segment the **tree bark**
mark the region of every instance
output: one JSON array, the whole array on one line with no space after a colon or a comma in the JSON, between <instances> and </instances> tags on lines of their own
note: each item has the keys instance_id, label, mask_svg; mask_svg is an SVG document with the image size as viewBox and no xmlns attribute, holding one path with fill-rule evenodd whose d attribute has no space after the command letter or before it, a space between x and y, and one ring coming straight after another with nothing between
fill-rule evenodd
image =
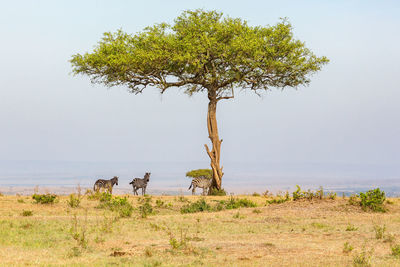
<instances>
[{"instance_id":1,"label":"tree bark","mask_svg":"<svg viewBox=\"0 0 400 267\"><path fill-rule=\"evenodd\" d=\"M211 161L210 165L213 172L213 182L211 187L220 190L221 188L221 184L223 173L222 171L223 167L220 167L220 152L222 140L219 139L216 115L217 100L216 96L215 91L209 91L208 95L209 99L207 118L207 124L209 136L212 144L211 152L209 148L206 143L205 146L206 150Z\"/></svg>"}]
</instances>

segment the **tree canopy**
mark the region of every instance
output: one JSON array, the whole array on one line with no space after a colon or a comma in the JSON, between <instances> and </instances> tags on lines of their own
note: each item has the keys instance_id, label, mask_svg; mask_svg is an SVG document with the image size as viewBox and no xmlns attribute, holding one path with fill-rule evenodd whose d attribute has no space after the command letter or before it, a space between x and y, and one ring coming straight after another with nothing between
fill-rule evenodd
<instances>
[{"instance_id":1,"label":"tree canopy","mask_svg":"<svg viewBox=\"0 0 400 267\"><path fill-rule=\"evenodd\" d=\"M319 70L323 64L328 62L327 57L317 57L299 40L294 39L291 25L285 18L273 26L249 26L246 21L238 18L222 17L222 13L214 11L190 10L177 17L172 25L165 23L156 24L137 34L129 34L119 30L114 33L107 32L92 53L78 54L74 55L71 60L74 73L90 75L92 83L101 83L108 86L123 85L127 86L132 93L139 93L148 86L158 87L162 92L171 87L184 87L184 92L190 95L196 92L202 91L215 87L217 99L232 97L233 88L252 89L255 93L259 90L266 90L272 87L283 88L288 86L293 87L310 83L309 75Z\"/></svg>"},{"instance_id":2,"label":"tree canopy","mask_svg":"<svg viewBox=\"0 0 400 267\"><path fill-rule=\"evenodd\" d=\"M186 177L195 178L203 177L208 179L212 179L213 175L213 171L210 169L195 169L197 170L192 170L186 173Z\"/></svg>"}]
</instances>

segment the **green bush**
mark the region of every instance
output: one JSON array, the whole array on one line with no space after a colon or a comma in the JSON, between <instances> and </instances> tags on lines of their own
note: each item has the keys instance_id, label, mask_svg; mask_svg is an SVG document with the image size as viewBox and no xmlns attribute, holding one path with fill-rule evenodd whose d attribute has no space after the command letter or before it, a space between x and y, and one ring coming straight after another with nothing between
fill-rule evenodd
<instances>
[{"instance_id":1,"label":"green bush","mask_svg":"<svg viewBox=\"0 0 400 267\"><path fill-rule=\"evenodd\" d=\"M226 196L227 194L226 192L223 188L219 190L215 188L211 188L211 190L210 195L217 196Z\"/></svg>"},{"instance_id":2,"label":"green bush","mask_svg":"<svg viewBox=\"0 0 400 267\"><path fill-rule=\"evenodd\" d=\"M108 209L110 210L118 213L120 217L129 217L131 216L133 212L133 208L126 197L119 197L117 196L113 198L110 193L102 193L102 194L99 200L101 204L97 207L100 208Z\"/></svg>"},{"instance_id":3,"label":"green bush","mask_svg":"<svg viewBox=\"0 0 400 267\"><path fill-rule=\"evenodd\" d=\"M345 242L344 245L343 249L343 253L350 253L354 248L353 246L348 243L350 242Z\"/></svg>"},{"instance_id":4,"label":"green bush","mask_svg":"<svg viewBox=\"0 0 400 267\"><path fill-rule=\"evenodd\" d=\"M392 255L396 257L400 257L400 245L396 245L392 247L391 246L392 254Z\"/></svg>"},{"instance_id":5,"label":"green bush","mask_svg":"<svg viewBox=\"0 0 400 267\"><path fill-rule=\"evenodd\" d=\"M32 199L34 199L35 200L37 204L50 204L54 203L57 197L57 195L53 194L34 194L33 196L32 194Z\"/></svg>"},{"instance_id":6,"label":"green bush","mask_svg":"<svg viewBox=\"0 0 400 267\"><path fill-rule=\"evenodd\" d=\"M298 185L296 185L297 189L292 193L293 199L294 201L305 198L304 192L302 192L300 186Z\"/></svg>"},{"instance_id":7,"label":"green bush","mask_svg":"<svg viewBox=\"0 0 400 267\"><path fill-rule=\"evenodd\" d=\"M139 208L139 212L142 218L147 218L147 216L154 213L153 208L151 204L152 198L148 196L143 197L145 198L139 198L138 201L140 204Z\"/></svg>"},{"instance_id":8,"label":"green bush","mask_svg":"<svg viewBox=\"0 0 400 267\"><path fill-rule=\"evenodd\" d=\"M241 199L235 198L231 196L229 200L228 201L222 200L217 202L216 206L212 206L206 202L204 198L199 199L195 202L182 206L181 211L181 213L191 213L207 211L219 211L227 209L237 209L243 207L257 207L256 203L250 200L246 199L247 198Z\"/></svg>"},{"instance_id":9,"label":"green bush","mask_svg":"<svg viewBox=\"0 0 400 267\"><path fill-rule=\"evenodd\" d=\"M80 201L81 201L79 197L78 197L74 194L70 194L69 196L69 200L67 200L67 203L70 207L75 208L79 207L80 203Z\"/></svg>"},{"instance_id":10,"label":"green bush","mask_svg":"<svg viewBox=\"0 0 400 267\"><path fill-rule=\"evenodd\" d=\"M112 199L112 194L111 194L107 192L101 192L103 193L99 193L98 196L98 200L101 202L110 202Z\"/></svg>"},{"instance_id":11,"label":"green bush","mask_svg":"<svg viewBox=\"0 0 400 267\"><path fill-rule=\"evenodd\" d=\"M267 200L266 203L269 204L280 204L286 202L290 200L290 197L289 192L286 192L285 196L284 197L280 194L277 195L277 197L270 200Z\"/></svg>"},{"instance_id":12,"label":"green bush","mask_svg":"<svg viewBox=\"0 0 400 267\"><path fill-rule=\"evenodd\" d=\"M33 211L29 210L23 210L22 215L23 216L32 216L33 215Z\"/></svg>"},{"instance_id":13,"label":"green bush","mask_svg":"<svg viewBox=\"0 0 400 267\"><path fill-rule=\"evenodd\" d=\"M360 204L363 210L365 211L365 210L369 209L375 212L385 212L386 210L383 205L386 198L385 193L386 192L382 191L378 188L375 189L371 190L370 190L365 193L360 193L359 196L360 200Z\"/></svg>"},{"instance_id":14,"label":"green bush","mask_svg":"<svg viewBox=\"0 0 400 267\"><path fill-rule=\"evenodd\" d=\"M228 209L236 209L242 207L256 207L257 205L253 201L246 199L247 198L241 199L235 198L231 196L229 200L227 201L221 201L221 204L224 204L225 208Z\"/></svg>"},{"instance_id":15,"label":"green bush","mask_svg":"<svg viewBox=\"0 0 400 267\"><path fill-rule=\"evenodd\" d=\"M204 198L201 198L195 202L185 205L181 207L181 213L193 213L207 211L211 211L213 210L211 206L206 202Z\"/></svg>"}]
</instances>

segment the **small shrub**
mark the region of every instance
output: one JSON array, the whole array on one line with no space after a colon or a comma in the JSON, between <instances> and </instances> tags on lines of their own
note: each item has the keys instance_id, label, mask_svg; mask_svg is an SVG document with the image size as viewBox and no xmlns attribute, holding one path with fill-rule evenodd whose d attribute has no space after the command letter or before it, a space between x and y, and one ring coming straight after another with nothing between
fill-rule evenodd
<instances>
[{"instance_id":1,"label":"small shrub","mask_svg":"<svg viewBox=\"0 0 400 267\"><path fill-rule=\"evenodd\" d=\"M148 215L153 214L153 208L151 204L151 197L147 196L143 197L145 198L139 198L138 201L140 204L139 208L139 212L142 218L147 218Z\"/></svg>"},{"instance_id":2,"label":"small shrub","mask_svg":"<svg viewBox=\"0 0 400 267\"><path fill-rule=\"evenodd\" d=\"M22 215L23 216L32 216L33 215L33 211L29 210L23 210Z\"/></svg>"},{"instance_id":3,"label":"small shrub","mask_svg":"<svg viewBox=\"0 0 400 267\"><path fill-rule=\"evenodd\" d=\"M329 199L334 200L337 198L337 193L335 192L329 192L327 196L328 196Z\"/></svg>"},{"instance_id":4,"label":"small shrub","mask_svg":"<svg viewBox=\"0 0 400 267\"><path fill-rule=\"evenodd\" d=\"M353 246L352 246L347 242L345 242L344 245L343 249L343 253L349 253L354 249Z\"/></svg>"},{"instance_id":5,"label":"small shrub","mask_svg":"<svg viewBox=\"0 0 400 267\"><path fill-rule=\"evenodd\" d=\"M277 195L277 198L272 198L274 199L268 200L265 202L268 204L280 204L286 202L290 200L290 197L289 192L286 192L285 197L280 196L282 195Z\"/></svg>"},{"instance_id":6,"label":"small shrub","mask_svg":"<svg viewBox=\"0 0 400 267\"><path fill-rule=\"evenodd\" d=\"M385 234L386 229L386 225L381 226L376 224L375 223L373 228L375 233L375 238L378 239L383 239Z\"/></svg>"},{"instance_id":7,"label":"small shrub","mask_svg":"<svg viewBox=\"0 0 400 267\"><path fill-rule=\"evenodd\" d=\"M196 201L196 202L185 205L181 207L181 213L193 213L207 211L211 211L212 209L212 207L206 202L204 198L202 198Z\"/></svg>"},{"instance_id":8,"label":"small shrub","mask_svg":"<svg viewBox=\"0 0 400 267\"><path fill-rule=\"evenodd\" d=\"M210 195L217 196L225 196L227 195L226 191L222 188L219 190L215 188L211 188L211 190Z\"/></svg>"},{"instance_id":9,"label":"small shrub","mask_svg":"<svg viewBox=\"0 0 400 267\"><path fill-rule=\"evenodd\" d=\"M400 257L400 245L396 245L392 247L391 246L392 254L392 255L396 257Z\"/></svg>"},{"instance_id":10,"label":"small shrub","mask_svg":"<svg viewBox=\"0 0 400 267\"><path fill-rule=\"evenodd\" d=\"M251 195L255 197L260 196L260 194L256 192L255 192Z\"/></svg>"},{"instance_id":11,"label":"small shrub","mask_svg":"<svg viewBox=\"0 0 400 267\"><path fill-rule=\"evenodd\" d=\"M346 228L346 231L356 231L359 229L353 225L349 224L348 225Z\"/></svg>"},{"instance_id":12,"label":"small shrub","mask_svg":"<svg viewBox=\"0 0 400 267\"><path fill-rule=\"evenodd\" d=\"M386 198L385 193L386 192L382 191L378 188L375 189L371 190L370 190L365 193L360 193L359 196L360 200L360 204L363 210L365 211L365 210L369 209L375 212L385 212L386 210L383 205Z\"/></svg>"},{"instance_id":13,"label":"small shrub","mask_svg":"<svg viewBox=\"0 0 400 267\"><path fill-rule=\"evenodd\" d=\"M353 266L356 267L370 267L371 265L370 260L371 262L371 252L366 252L364 248L363 251L359 254L354 256L353 259Z\"/></svg>"},{"instance_id":14,"label":"small shrub","mask_svg":"<svg viewBox=\"0 0 400 267\"><path fill-rule=\"evenodd\" d=\"M319 189L316 193L316 197L320 199L321 201L323 199L324 195L324 191L322 186L321 185Z\"/></svg>"},{"instance_id":15,"label":"small shrub","mask_svg":"<svg viewBox=\"0 0 400 267\"><path fill-rule=\"evenodd\" d=\"M181 194L178 198L178 201L181 202L189 202L189 200L182 195Z\"/></svg>"},{"instance_id":16,"label":"small shrub","mask_svg":"<svg viewBox=\"0 0 400 267\"><path fill-rule=\"evenodd\" d=\"M110 210L118 213L120 217L124 218L125 217L129 217L131 216L133 212L133 208L126 197L121 197L115 196L117 197L112 198L111 194L105 192L101 194L100 199L99 198L100 203L98 207L99 208L109 209Z\"/></svg>"},{"instance_id":17,"label":"small shrub","mask_svg":"<svg viewBox=\"0 0 400 267\"><path fill-rule=\"evenodd\" d=\"M294 201L305 198L305 196L303 192L302 193L301 189L299 185L296 185L297 188L296 191L293 192L292 195Z\"/></svg>"},{"instance_id":18,"label":"small shrub","mask_svg":"<svg viewBox=\"0 0 400 267\"><path fill-rule=\"evenodd\" d=\"M360 205L360 201L357 195L356 194L352 194L349 198L349 204L352 205L358 205L356 206Z\"/></svg>"},{"instance_id":19,"label":"small shrub","mask_svg":"<svg viewBox=\"0 0 400 267\"><path fill-rule=\"evenodd\" d=\"M57 197L57 195L53 194L35 194L33 195L32 196L32 200L33 198L36 202L36 204L53 204L55 201Z\"/></svg>"},{"instance_id":20,"label":"small shrub","mask_svg":"<svg viewBox=\"0 0 400 267\"><path fill-rule=\"evenodd\" d=\"M20 203L24 203L24 200L22 199L18 199L17 202Z\"/></svg>"},{"instance_id":21,"label":"small shrub","mask_svg":"<svg viewBox=\"0 0 400 267\"><path fill-rule=\"evenodd\" d=\"M70 253L68 253L70 256L75 257L79 257L82 253L80 249L78 248L80 247L75 247L77 246L73 247L72 246Z\"/></svg>"},{"instance_id":22,"label":"small shrub","mask_svg":"<svg viewBox=\"0 0 400 267\"><path fill-rule=\"evenodd\" d=\"M251 212L258 214L260 214L262 211L258 209L255 209Z\"/></svg>"},{"instance_id":23,"label":"small shrub","mask_svg":"<svg viewBox=\"0 0 400 267\"><path fill-rule=\"evenodd\" d=\"M72 221L72 225L70 229L70 233L74 240L76 240L78 245L82 248L87 248L88 243L87 234L86 236L87 226L87 214L86 212L85 220L83 223L79 221L75 213L74 217L73 215Z\"/></svg>"},{"instance_id":24,"label":"small shrub","mask_svg":"<svg viewBox=\"0 0 400 267\"><path fill-rule=\"evenodd\" d=\"M236 209L242 207L257 207L256 203L253 202L253 201L246 199L247 198L241 199L235 198L231 196L229 200L226 202L222 201L221 203L224 203L226 209Z\"/></svg>"},{"instance_id":25,"label":"small shrub","mask_svg":"<svg viewBox=\"0 0 400 267\"><path fill-rule=\"evenodd\" d=\"M237 212L233 215L233 218L237 219L241 219L245 218L245 216L240 214L241 213Z\"/></svg>"},{"instance_id":26,"label":"small shrub","mask_svg":"<svg viewBox=\"0 0 400 267\"><path fill-rule=\"evenodd\" d=\"M80 203L80 201L81 201L79 197L78 197L74 194L70 194L69 196L69 200L67 200L67 204L72 208L76 208L79 207Z\"/></svg>"}]
</instances>

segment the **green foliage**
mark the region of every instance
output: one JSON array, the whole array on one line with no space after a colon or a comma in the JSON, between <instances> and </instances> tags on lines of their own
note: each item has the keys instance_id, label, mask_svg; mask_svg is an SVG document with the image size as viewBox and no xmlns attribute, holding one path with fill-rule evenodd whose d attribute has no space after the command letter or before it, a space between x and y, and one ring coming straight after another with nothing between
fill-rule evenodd
<instances>
[{"instance_id":1,"label":"green foliage","mask_svg":"<svg viewBox=\"0 0 400 267\"><path fill-rule=\"evenodd\" d=\"M382 225L382 226L376 224L375 223L373 227L375 234L375 238L378 239L383 239L385 235L386 227L386 225Z\"/></svg>"},{"instance_id":2,"label":"green foliage","mask_svg":"<svg viewBox=\"0 0 400 267\"><path fill-rule=\"evenodd\" d=\"M297 189L292 193L293 199L294 201L305 198L305 195L301 189L299 185L296 185Z\"/></svg>"},{"instance_id":3,"label":"green foliage","mask_svg":"<svg viewBox=\"0 0 400 267\"><path fill-rule=\"evenodd\" d=\"M101 202L108 201L111 199L112 195L108 192L103 192L97 191L97 192L89 190L87 190L85 194L86 195L88 200L100 200Z\"/></svg>"},{"instance_id":4,"label":"green foliage","mask_svg":"<svg viewBox=\"0 0 400 267\"><path fill-rule=\"evenodd\" d=\"M350 242L345 242L344 245L343 249L343 253L349 253L355 248L348 243Z\"/></svg>"},{"instance_id":5,"label":"green foliage","mask_svg":"<svg viewBox=\"0 0 400 267\"><path fill-rule=\"evenodd\" d=\"M170 208L172 207L172 203L170 203L166 204L165 202L160 199L157 199L156 202L156 207L159 208Z\"/></svg>"},{"instance_id":6,"label":"green foliage","mask_svg":"<svg viewBox=\"0 0 400 267\"><path fill-rule=\"evenodd\" d=\"M99 208L109 209L110 210L118 213L120 217L124 218L125 217L129 217L131 216L133 212L133 208L131 204L126 197L117 197L119 196L112 197L112 195L108 193L102 193L99 199L100 203L98 207Z\"/></svg>"},{"instance_id":7,"label":"green foliage","mask_svg":"<svg viewBox=\"0 0 400 267\"><path fill-rule=\"evenodd\" d=\"M252 194L252 196L257 197L257 196L261 196L259 193L255 192Z\"/></svg>"},{"instance_id":8,"label":"green foliage","mask_svg":"<svg viewBox=\"0 0 400 267\"><path fill-rule=\"evenodd\" d=\"M276 197L277 198L273 198L271 199L266 201L266 204L280 204L286 202L290 200L290 197L289 192L286 192L284 196L282 196L279 192Z\"/></svg>"},{"instance_id":9,"label":"green foliage","mask_svg":"<svg viewBox=\"0 0 400 267\"><path fill-rule=\"evenodd\" d=\"M187 204L181 207L181 213L191 213L207 211L219 211L227 209L237 209L243 207L247 208L248 207L257 207L256 203L252 202L252 201L245 198L244 199L240 199L232 197L227 201L223 200L216 202L218 203L214 206L209 205L204 198L202 198L193 203Z\"/></svg>"},{"instance_id":10,"label":"green foliage","mask_svg":"<svg viewBox=\"0 0 400 267\"><path fill-rule=\"evenodd\" d=\"M33 215L33 211L29 210L23 210L22 215L23 216L32 216Z\"/></svg>"},{"instance_id":11,"label":"green foliage","mask_svg":"<svg viewBox=\"0 0 400 267\"><path fill-rule=\"evenodd\" d=\"M233 215L233 218L237 219L241 219L245 218L245 216L240 214L241 213L237 212Z\"/></svg>"},{"instance_id":12,"label":"green foliage","mask_svg":"<svg viewBox=\"0 0 400 267\"><path fill-rule=\"evenodd\" d=\"M360 202L358 196L356 194L352 194L349 198L349 204L352 205L360 205Z\"/></svg>"},{"instance_id":13,"label":"green foliage","mask_svg":"<svg viewBox=\"0 0 400 267\"><path fill-rule=\"evenodd\" d=\"M140 204L139 207L139 212L142 218L147 218L148 215L153 214L153 208L151 204L152 199L150 196L146 196L142 198L137 199Z\"/></svg>"},{"instance_id":14,"label":"green foliage","mask_svg":"<svg viewBox=\"0 0 400 267\"><path fill-rule=\"evenodd\" d=\"M355 225L348 224L346 228L346 231L357 231L358 229L358 227L353 226Z\"/></svg>"},{"instance_id":15,"label":"green foliage","mask_svg":"<svg viewBox=\"0 0 400 267\"><path fill-rule=\"evenodd\" d=\"M227 201L222 201L219 203L224 204L226 210L227 209L236 209L242 207L257 207L256 203L253 202L253 201L246 199L247 198L241 199L235 198L231 196L229 200Z\"/></svg>"},{"instance_id":16,"label":"green foliage","mask_svg":"<svg viewBox=\"0 0 400 267\"><path fill-rule=\"evenodd\" d=\"M211 206L206 202L204 198L202 198L193 203L187 204L181 207L181 213L193 213L207 211L211 211L213 210Z\"/></svg>"},{"instance_id":17,"label":"green foliage","mask_svg":"<svg viewBox=\"0 0 400 267\"><path fill-rule=\"evenodd\" d=\"M185 93L190 95L194 93L209 90L216 93L215 97L220 99L230 93L233 88L249 88L253 91L260 90L266 90L272 87L280 88L293 87L310 83L309 77L329 61L326 57L317 57L306 47L304 43L294 38L291 24L285 19L272 26L251 26L244 20L237 18L223 17L222 12L198 10L187 10L175 19L173 25L162 23L153 25L134 35L127 34L120 30L114 33L106 32L92 53L78 54L72 56L71 62L74 74L83 74L88 75L93 83L100 83L110 86L127 85L132 93L141 93L146 86L155 86L162 92L171 87L183 87Z\"/></svg>"},{"instance_id":18,"label":"green foliage","mask_svg":"<svg viewBox=\"0 0 400 267\"><path fill-rule=\"evenodd\" d=\"M375 188L377 189L370 190L365 193L360 193L359 196L360 200L360 204L363 210L367 210L367 209L371 210L375 212L385 212L386 210L383 205L386 198L385 196L385 192L380 190L379 188Z\"/></svg>"},{"instance_id":19,"label":"green foliage","mask_svg":"<svg viewBox=\"0 0 400 267\"><path fill-rule=\"evenodd\" d=\"M372 251L367 252L364 247L362 251L360 254L354 256L353 259L353 266L356 267L371 267L371 257Z\"/></svg>"},{"instance_id":20,"label":"green foliage","mask_svg":"<svg viewBox=\"0 0 400 267\"><path fill-rule=\"evenodd\" d=\"M391 246L392 254L392 255L396 257L400 257L400 245L396 245L392 247Z\"/></svg>"},{"instance_id":21,"label":"green foliage","mask_svg":"<svg viewBox=\"0 0 400 267\"><path fill-rule=\"evenodd\" d=\"M23 203L26 202L22 199L18 199L17 202L19 203Z\"/></svg>"},{"instance_id":22,"label":"green foliage","mask_svg":"<svg viewBox=\"0 0 400 267\"><path fill-rule=\"evenodd\" d=\"M211 190L210 195L215 196L225 196L227 195L226 191L222 188L219 190L216 188L211 188Z\"/></svg>"},{"instance_id":23,"label":"green foliage","mask_svg":"<svg viewBox=\"0 0 400 267\"><path fill-rule=\"evenodd\" d=\"M70 233L74 240L76 240L78 245L82 248L84 249L87 248L88 243L87 234L87 216L85 216L85 220L83 222L79 221L77 216L75 214L72 219L72 225L70 229Z\"/></svg>"},{"instance_id":24,"label":"green foliage","mask_svg":"<svg viewBox=\"0 0 400 267\"><path fill-rule=\"evenodd\" d=\"M211 169L195 169L197 170L192 170L186 173L186 177L195 178L204 177L208 179L212 179L213 175L213 173Z\"/></svg>"},{"instance_id":25,"label":"green foliage","mask_svg":"<svg viewBox=\"0 0 400 267\"><path fill-rule=\"evenodd\" d=\"M32 194L32 199L34 199L35 200L37 204L53 204L55 201L57 197L57 195L53 194L34 194L33 196Z\"/></svg>"},{"instance_id":26,"label":"green foliage","mask_svg":"<svg viewBox=\"0 0 400 267\"><path fill-rule=\"evenodd\" d=\"M74 194L70 194L69 196L69 200L67 200L67 204L72 208L76 208L79 207L80 203L80 201L81 201L79 197Z\"/></svg>"},{"instance_id":27,"label":"green foliage","mask_svg":"<svg viewBox=\"0 0 400 267\"><path fill-rule=\"evenodd\" d=\"M335 192L329 192L327 196L328 196L329 199L335 200L337 197L337 193Z\"/></svg>"}]
</instances>

